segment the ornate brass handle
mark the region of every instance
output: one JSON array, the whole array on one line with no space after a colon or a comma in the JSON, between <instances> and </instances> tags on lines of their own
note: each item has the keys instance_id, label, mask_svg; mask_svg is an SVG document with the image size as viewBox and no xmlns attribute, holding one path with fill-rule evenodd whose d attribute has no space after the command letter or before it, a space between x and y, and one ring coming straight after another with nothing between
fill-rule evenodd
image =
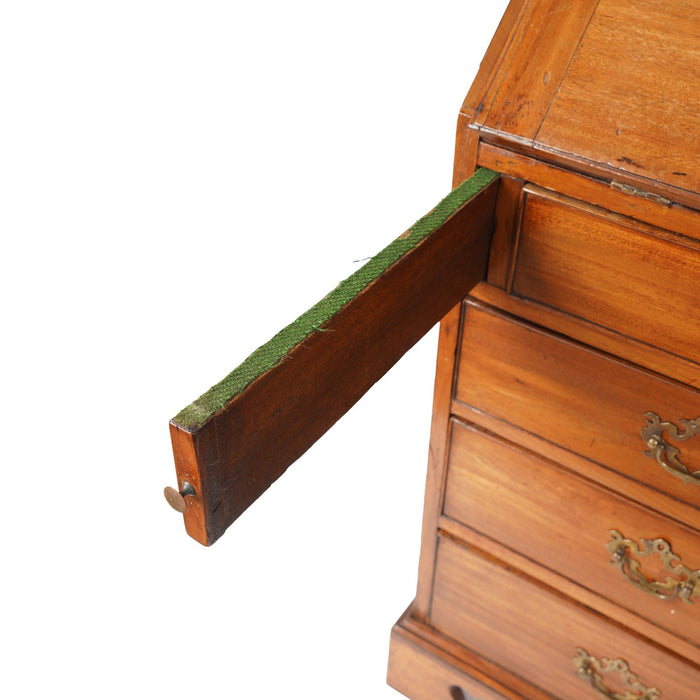
<instances>
[{"instance_id":1,"label":"ornate brass handle","mask_svg":"<svg viewBox=\"0 0 700 700\"><path fill-rule=\"evenodd\" d=\"M662 468L686 482L700 486L700 471L691 472L679 459L680 450L663 439L662 435L665 430L673 440L684 441L700 433L700 416L693 420L682 419L678 421L683 429L683 433L672 423L662 420L656 413L648 412L644 414L648 424L641 431L641 435L649 449L644 452L645 456L654 457Z\"/></svg>"},{"instance_id":2,"label":"ornate brass handle","mask_svg":"<svg viewBox=\"0 0 700 700\"><path fill-rule=\"evenodd\" d=\"M619 568L626 578L641 590L659 599L668 600L677 597L687 603L694 603L691 596L700 591L700 570L692 571L682 564L678 556L673 553L669 544L666 540L659 538L652 540L640 538L643 549L634 541L627 539L618 531L610 530L611 539L606 545L611 557L611 564ZM640 563L631 556L644 558L653 554L658 555L667 570L677 578L668 577L662 581L649 581L640 570Z\"/></svg>"},{"instance_id":3,"label":"ornate brass handle","mask_svg":"<svg viewBox=\"0 0 700 700\"><path fill-rule=\"evenodd\" d=\"M655 688L647 688L640 682L636 674L632 673L627 662L621 659L610 659L604 658L598 659L590 655L583 648L578 648L574 661L579 677L589 682L591 686L600 696L614 700L660 700L661 692ZM612 672L617 672L623 684L628 689L621 692L615 692L607 688L604 683L603 675Z\"/></svg>"}]
</instances>

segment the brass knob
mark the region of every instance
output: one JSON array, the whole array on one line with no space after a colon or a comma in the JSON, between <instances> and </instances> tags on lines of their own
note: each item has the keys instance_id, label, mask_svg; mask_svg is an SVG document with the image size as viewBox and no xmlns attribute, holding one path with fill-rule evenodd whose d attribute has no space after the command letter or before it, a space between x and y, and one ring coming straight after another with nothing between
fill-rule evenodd
<instances>
[{"instance_id":1,"label":"brass knob","mask_svg":"<svg viewBox=\"0 0 700 700\"><path fill-rule=\"evenodd\" d=\"M187 510L188 504L186 500L186 496L195 496L195 489L191 484L183 481L181 491L169 486L164 488L164 495L166 500L171 507L178 512L183 513Z\"/></svg>"}]
</instances>

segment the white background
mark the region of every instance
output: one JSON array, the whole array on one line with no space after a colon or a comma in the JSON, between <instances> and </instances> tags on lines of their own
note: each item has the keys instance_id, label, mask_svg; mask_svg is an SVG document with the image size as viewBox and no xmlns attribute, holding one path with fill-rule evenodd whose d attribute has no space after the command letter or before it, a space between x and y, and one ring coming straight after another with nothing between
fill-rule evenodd
<instances>
[{"instance_id":1,"label":"white background","mask_svg":"<svg viewBox=\"0 0 700 700\"><path fill-rule=\"evenodd\" d=\"M2 323L2 638L0 694L8 698L211 698L398 698L384 683L390 627L414 597L437 333L432 332L210 548L187 538L180 517L166 506L161 488L174 482L168 420L275 333L431 208L450 189L456 115L506 4L447 1L265 2L35 2L24 0L0 5L0 204Z\"/></svg>"}]
</instances>

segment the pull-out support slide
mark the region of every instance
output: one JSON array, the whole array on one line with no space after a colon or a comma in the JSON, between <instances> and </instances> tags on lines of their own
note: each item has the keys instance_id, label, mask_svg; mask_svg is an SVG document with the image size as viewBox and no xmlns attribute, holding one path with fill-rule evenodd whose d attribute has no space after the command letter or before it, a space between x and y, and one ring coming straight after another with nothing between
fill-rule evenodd
<instances>
[{"instance_id":1,"label":"pull-out support slide","mask_svg":"<svg viewBox=\"0 0 700 700\"><path fill-rule=\"evenodd\" d=\"M183 510L187 533L206 546L217 540L231 523L324 433L432 327L484 277L492 229L499 175L483 168L451 192L439 205L310 309L254 353L222 381L180 412L170 425L179 489L168 489L169 500Z\"/></svg>"}]
</instances>

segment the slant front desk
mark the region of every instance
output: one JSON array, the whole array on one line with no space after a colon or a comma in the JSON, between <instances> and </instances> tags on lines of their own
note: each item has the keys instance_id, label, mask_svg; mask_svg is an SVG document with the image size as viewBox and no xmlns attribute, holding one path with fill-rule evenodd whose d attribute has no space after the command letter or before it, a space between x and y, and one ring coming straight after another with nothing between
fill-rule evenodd
<instances>
[{"instance_id":1,"label":"slant front desk","mask_svg":"<svg viewBox=\"0 0 700 700\"><path fill-rule=\"evenodd\" d=\"M392 631L388 683L413 700L595 700L696 700L700 695L700 7L697 0L512 0L459 115L453 192L429 214L170 422L179 488L166 490L170 502L182 512L188 533L204 545L210 544L436 322L441 321L417 596Z\"/></svg>"}]
</instances>

